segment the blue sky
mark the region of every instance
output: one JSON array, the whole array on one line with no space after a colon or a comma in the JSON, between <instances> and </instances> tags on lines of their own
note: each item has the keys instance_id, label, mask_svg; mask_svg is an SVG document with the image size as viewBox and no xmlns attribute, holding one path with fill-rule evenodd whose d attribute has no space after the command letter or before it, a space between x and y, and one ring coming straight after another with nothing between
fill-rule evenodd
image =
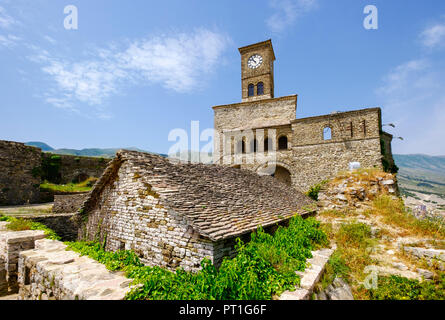
<instances>
[{"instance_id":1,"label":"blue sky","mask_svg":"<svg viewBox=\"0 0 445 320\"><path fill-rule=\"evenodd\" d=\"M191 120L200 121L200 131L213 127L213 105L234 103L241 101L240 56L236 48L271 38L277 58L275 65L275 97L299 94L297 117L303 117L377 106L383 107L384 123L395 123L397 128L384 128L391 133L404 138L393 142L393 153L424 153L434 155L445 155L445 13L445 2L436 0L368 0L287 0L241 1L167 0L163 1L59 0L0 0L0 139L19 141L43 141L56 148L121 147L133 146L165 154L174 142L168 142L169 132L177 127L190 131ZM363 26L365 5L375 5L378 9L378 30L366 30ZM78 30L64 29L64 8L67 4L78 7Z\"/></svg>"}]
</instances>

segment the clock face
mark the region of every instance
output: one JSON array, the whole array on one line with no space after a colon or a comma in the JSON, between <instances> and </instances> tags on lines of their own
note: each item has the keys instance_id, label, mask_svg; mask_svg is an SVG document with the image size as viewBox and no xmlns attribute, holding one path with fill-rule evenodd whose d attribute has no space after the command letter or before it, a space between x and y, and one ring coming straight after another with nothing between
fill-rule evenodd
<instances>
[{"instance_id":1,"label":"clock face","mask_svg":"<svg viewBox=\"0 0 445 320\"><path fill-rule=\"evenodd\" d=\"M249 68L254 69L255 69L261 66L263 61L263 59L261 55L255 54L256 55L252 55L248 60L247 64Z\"/></svg>"}]
</instances>

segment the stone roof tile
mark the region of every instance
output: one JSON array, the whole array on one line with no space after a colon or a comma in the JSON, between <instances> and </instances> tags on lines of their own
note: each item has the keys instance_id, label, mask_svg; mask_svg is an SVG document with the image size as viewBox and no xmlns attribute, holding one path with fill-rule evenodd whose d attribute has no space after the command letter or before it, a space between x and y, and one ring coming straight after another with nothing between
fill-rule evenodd
<instances>
[{"instance_id":1,"label":"stone roof tile","mask_svg":"<svg viewBox=\"0 0 445 320\"><path fill-rule=\"evenodd\" d=\"M165 207L182 215L201 235L214 241L241 235L256 229L260 225L266 227L291 218L297 214L304 214L309 212L307 207L314 203L309 197L271 177L260 176L253 172L217 165L184 163L170 160L161 156L133 151L121 150L116 154L116 158L110 163L104 174L95 186L90 194L90 199L84 203L84 207L90 207L88 201L94 201L105 185L113 180L112 175L120 166L124 162L128 162L139 175L142 182L150 185L159 196Z\"/></svg>"}]
</instances>

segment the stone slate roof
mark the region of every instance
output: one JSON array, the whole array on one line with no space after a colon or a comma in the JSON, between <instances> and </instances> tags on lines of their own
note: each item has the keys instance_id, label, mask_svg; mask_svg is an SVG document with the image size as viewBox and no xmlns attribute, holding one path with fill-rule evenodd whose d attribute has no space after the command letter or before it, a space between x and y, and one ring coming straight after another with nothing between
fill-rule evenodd
<instances>
[{"instance_id":1,"label":"stone slate roof","mask_svg":"<svg viewBox=\"0 0 445 320\"><path fill-rule=\"evenodd\" d=\"M174 162L161 156L133 151L121 150L117 154L91 192L90 197L82 206L86 213L93 206L104 185L113 182L113 177L122 163L128 161L135 172L139 173L141 182L150 184L161 200L164 207L183 215L193 228L203 236L214 241L238 236L253 231L260 225L266 227L291 218L297 214L306 214L313 211L313 201L305 195L271 177L260 176L253 172L219 165L195 164L180 162Z\"/></svg>"}]
</instances>

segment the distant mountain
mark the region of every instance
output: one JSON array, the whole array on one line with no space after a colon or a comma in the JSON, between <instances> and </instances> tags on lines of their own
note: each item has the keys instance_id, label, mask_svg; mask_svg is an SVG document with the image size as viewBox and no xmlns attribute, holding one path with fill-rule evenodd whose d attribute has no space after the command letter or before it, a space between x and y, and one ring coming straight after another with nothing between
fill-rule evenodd
<instances>
[{"instance_id":1,"label":"distant mountain","mask_svg":"<svg viewBox=\"0 0 445 320\"><path fill-rule=\"evenodd\" d=\"M41 142L28 142L24 145L33 146L39 148L43 151L50 151L55 150L52 147L45 143Z\"/></svg>"},{"instance_id":2,"label":"distant mountain","mask_svg":"<svg viewBox=\"0 0 445 320\"><path fill-rule=\"evenodd\" d=\"M398 175L399 184L403 191L408 192L420 192L426 194L435 194L445 198L445 156L431 156L419 154L407 155L399 155L395 154L394 159L397 165L400 169Z\"/></svg>"},{"instance_id":3,"label":"distant mountain","mask_svg":"<svg viewBox=\"0 0 445 320\"><path fill-rule=\"evenodd\" d=\"M122 149L137 151L142 152L148 152L137 148L132 147L130 148L103 148L105 149L97 148L91 148L78 150L74 149L59 149L51 151L52 153L66 155L86 156L93 157L104 157L111 158L115 156L116 152Z\"/></svg>"},{"instance_id":4,"label":"distant mountain","mask_svg":"<svg viewBox=\"0 0 445 320\"><path fill-rule=\"evenodd\" d=\"M445 156L431 156L419 154L407 155L399 155L395 154L394 159L397 165L401 168L407 169L411 169L425 171L445 177Z\"/></svg>"},{"instance_id":5,"label":"distant mountain","mask_svg":"<svg viewBox=\"0 0 445 320\"><path fill-rule=\"evenodd\" d=\"M123 149L150 153L152 153L135 147L113 148L94 148L80 149L82 150L63 148L59 149L55 149L51 147L45 143L41 142L28 142L24 145L34 146L42 149L42 151L50 152L55 154L68 155L82 156L111 158L114 157L117 151Z\"/></svg>"}]
</instances>

